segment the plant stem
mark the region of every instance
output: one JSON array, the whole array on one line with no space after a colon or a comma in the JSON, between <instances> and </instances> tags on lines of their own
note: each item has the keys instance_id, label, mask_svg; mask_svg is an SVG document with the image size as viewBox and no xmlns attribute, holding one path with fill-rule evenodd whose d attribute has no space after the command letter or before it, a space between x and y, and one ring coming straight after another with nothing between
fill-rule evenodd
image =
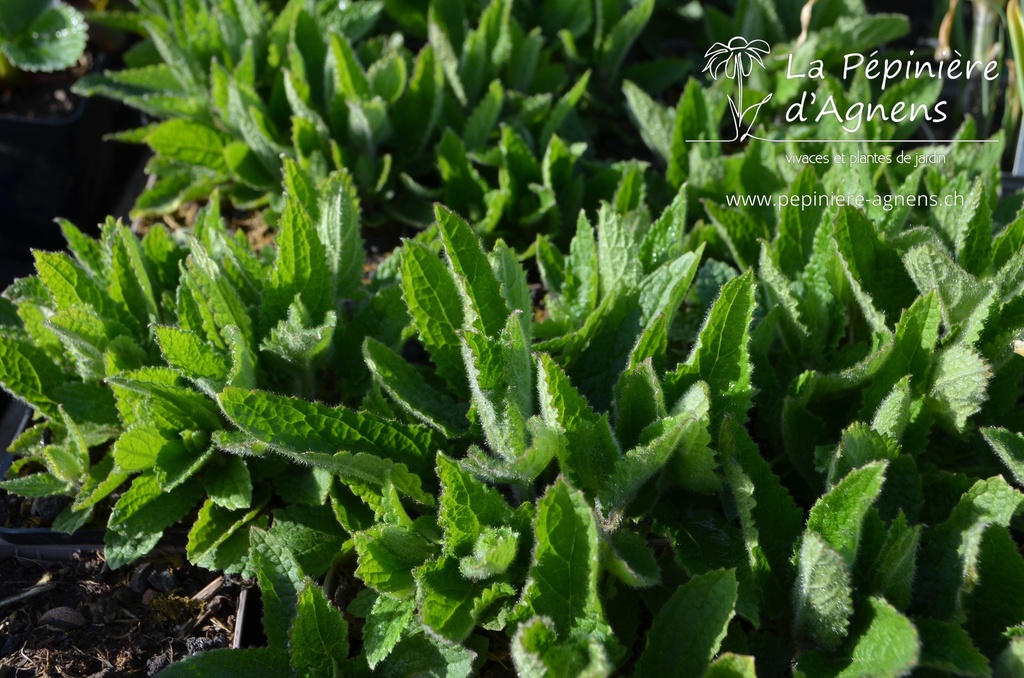
<instances>
[{"instance_id":1,"label":"plant stem","mask_svg":"<svg viewBox=\"0 0 1024 678\"><path fill-rule=\"evenodd\" d=\"M1014 155L1014 164L1011 172L1013 176L1018 177L1024 176L1024 106L1019 112L1018 110L1019 126L1016 149Z\"/></svg>"},{"instance_id":2,"label":"plant stem","mask_svg":"<svg viewBox=\"0 0 1024 678\"><path fill-rule=\"evenodd\" d=\"M990 58L994 43L995 43L998 17L988 0L975 0L974 33L972 41L972 59L984 63ZM987 79L982 79L980 84L981 94L981 110L983 122L983 133L987 134L991 121L992 106L990 84Z\"/></svg>"},{"instance_id":3,"label":"plant stem","mask_svg":"<svg viewBox=\"0 0 1024 678\"><path fill-rule=\"evenodd\" d=\"M738 99L737 105L738 109L738 125L742 124L744 111L743 102L743 75L737 63ZM737 127L737 131L739 131L739 127Z\"/></svg>"}]
</instances>

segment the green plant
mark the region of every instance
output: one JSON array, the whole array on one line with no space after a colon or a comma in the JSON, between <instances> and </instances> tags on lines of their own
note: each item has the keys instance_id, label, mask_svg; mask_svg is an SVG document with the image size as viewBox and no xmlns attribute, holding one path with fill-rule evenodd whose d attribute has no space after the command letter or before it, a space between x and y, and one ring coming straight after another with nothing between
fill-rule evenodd
<instances>
[{"instance_id":1,"label":"green plant","mask_svg":"<svg viewBox=\"0 0 1024 678\"><path fill-rule=\"evenodd\" d=\"M953 59L957 45L974 60L984 63L991 60L999 60L1006 51L1002 38L1001 24L1006 24L1007 12L1007 0L977 0L971 3L971 37L966 39L966 23L962 17L964 12L958 12L959 0L953 0L941 22L935 58L943 61ZM977 111L986 129L991 126L995 112L998 91L989 80L983 79L967 96L981 95L971 105L971 109ZM954 33L959 33L960 40L953 40ZM1012 30L1007 23L1008 32Z\"/></svg>"},{"instance_id":2,"label":"green plant","mask_svg":"<svg viewBox=\"0 0 1024 678\"><path fill-rule=\"evenodd\" d=\"M417 655L419 670L470 676L501 656L510 658L520 675L703 674L719 675L896 676L921 668L975 676L1010 675L1022 651L1024 561L1017 549L1024 494L1000 476L1004 464L1018 477L1024 452L1018 417L1024 364L1010 342L1022 334L1022 217L994 228L991 191L984 176L970 185L965 208L937 210L934 224L911 226L903 215L880 223L849 207L784 212L777 230L759 242L754 269L743 273L688 253L683 200L653 225L606 207L595 239L583 220L567 257L542 239L536 249L550 292L543 305L550 316L537 324L519 268L501 243L487 254L464 221L438 207L438 226L447 266L421 244L407 243L399 255L403 293L420 342L429 350L437 372L420 369L368 339L363 351L384 400L365 401L368 407L429 426L449 439L450 451L423 460L434 469L370 488L357 478L344 481L374 515L345 525L352 537L338 566L365 587L341 607L362 622L360 639L330 657L347 674L397 672ZM293 455L317 448L329 409L259 392L225 389L219 397L223 412L244 432ZM273 592L271 653L287 675L288 630L295 599L275 592L300 590L301 573L277 556L265 560ZM811 195L821 187L807 168L786 188L791 195ZM643 276L646 239L661 263ZM301 422L272 429L289 412L303 412ZM651 320L643 300L665 299ZM264 536L254 532L253 552L267 548ZM594 361L613 376L594 381ZM664 276L657 294L647 285Z\"/></svg>"},{"instance_id":3,"label":"green plant","mask_svg":"<svg viewBox=\"0 0 1024 678\"><path fill-rule=\"evenodd\" d=\"M401 33L374 33L383 16L381 3L333 3L293 0L277 16L267 16L253 1L184 3L135 0L141 11L135 21L148 35L157 58L132 69L85 78L76 91L114 97L165 121L120 137L149 144L157 154L148 167L158 182L137 201L136 213L163 213L220 187L238 205L258 206L278 197L281 155L291 157L316 177L341 166L352 174L370 224L393 220L426 227L431 221L430 204L439 197L457 204L482 232L515 239L522 224L533 226L526 242L539 230L556 231L563 213L573 218L579 205L596 206L599 199L610 199L620 172L581 158L587 146L554 139L556 132L576 143L604 133L598 122L616 113L584 98L588 88L600 94L619 81L626 55L654 10L650 0L629 9L621 2L605 2L598 18L589 4L559 3L521 6L495 0L478 9L461 2L434 1L422 16L395 11L389 2L382 8L405 25L424 25L428 42L414 53L411 46L422 43ZM591 111L585 121L576 116L583 106ZM679 65L666 71L679 77Z\"/></svg>"},{"instance_id":4,"label":"green plant","mask_svg":"<svg viewBox=\"0 0 1024 678\"><path fill-rule=\"evenodd\" d=\"M623 87L633 119L642 138L664 168L668 183L677 189L685 184L689 207L687 245L706 242L709 255L742 268L754 265L759 257L759 239L774 239L784 219L792 219L795 212L808 210L813 214L836 199L859 201L861 210L887 232L908 222L940 227L939 220L948 218L944 202L957 196L962 201L974 180L984 175L995 227L1002 227L1014 217L1015 198L994 195L1000 179L1000 160L1006 145L1002 131L983 141L975 121L969 117L957 128L941 132L950 142L900 146L900 139L920 137L923 118L901 122L858 114L864 101L886 110L895 104L937 109L941 82L926 78L902 81L881 93L874 93L868 80L860 73L846 81L825 73L822 79L786 79L777 65L753 69L753 74L776 93L762 108L754 138L739 148L720 141L735 130L719 130L729 104L722 80L705 87L691 78L674 108L665 106L627 80ZM807 114L808 122L785 122L781 118L786 107L815 96L819 106ZM791 195L789 187L799 174L810 168L818 187L808 196ZM855 116L840 120L830 114L813 124L822 103L831 97L838 102L837 114L842 117L851 109ZM880 37L865 18L865 42ZM808 51L828 62L838 53L832 48L823 52ZM789 201L805 201L807 205L793 206ZM886 30L904 30L897 23Z\"/></svg>"},{"instance_id":5,"label":"green plant","mask_svg":"<svg viewBox=\"0 0 1024 678\"><path fill-rule=\"evenodd\" d=\"M623 91L631 118L648 148L665 170L669 184L676 189L686 181L703 195L720 199L741 190L764 195L786 186L772 179L766 186L757 184L751 165L763 165L771 174L790 172L784 179L791 180L798 164L789 158L821 153L829 158L852 151L869 155L877 142L898 143L928 125L923 116L894 123L889 112L893 106L923 107L932 112L940 98L942 81L932 78L901 79L883 91L858 68L847 74L843 66L846 54L871 54L907 33L910 24L903 15L869 14L862 10L824 11L810 24L805 38L770 44L771 54L764 54L765 44L740 49L749 35L732 26L737 32L708 49L706 71L715 79L706 85L691 77L674 105L665 105L641 86L626 79ZM735 70L731 75L728 66L738 64L737 58L744 60L742 102L733 102ZM756 116L739 126L741 104ZM856 139L870 142L863 150L850 143ZM878 109L872 116L864 113L866 105ZM843 143L813 142L822 139L839 140ZM945 136L930 127L933 138ZM735 41L736 52L730 51L730 40ZM723 117L734 124L722 126ZM735 141L746 142L739 150ZM790 114L797 107L801 115ZM756 137L748 140L743 133Z\"/></svg>"},{"instance_id":6,"label":"green plant","mask_svg":"<svg viewBox=\"0 0 1024 678\"><path fill-rule=\"evenodd\" d=\"M1024 21L1021 16L1019 0L1010 0L1007 6L1006 15L1007 34L1015 66L1014 70L1016 76L1008 90L1014 93L1013 99L1008 99L1004 119L1004 128L1008 129L1008 134L1012 134L1012 129L1017 126L1017 143L1014 153L1013 173L1018 176L1024 168L1024 155L1021 151L1023 129L1018 125L1024 117L1020 114L1024 107L1024 73L1015 65L1024 63Z\"/></svg>"},{"instance_id":7,"label":"green plant","mask_svg":"<svg viewBox=\"0 0 1024 678\"><path fill-rule=\"evenodd\" d=\"M449 675L468 675L476 658L473 653L448 644L423 629L387 641L391 662L374 673L361 656L351 656L357 641L350 638L351 629L360 622L350 624L349 619L365 619L375 604L373 596L364 595L353 603L348 613L343 614L332 601L328 584L322 586L310 578L288 544L270 532L256 528L251 531L251 549L256 567L255 573L264 592L264 630L269 642L268 647L237 650L221 649L200 653L173 664L165 669L168 676L245 676L257 671L271 677L302 676L433 675L440 672ZM392 606L379 614L390 615L394 622L402 623L404 611Z\"/></svg>"},{"instance_id":8,"label":"green plant","mask_svg":"<svg viewBox=\"0 0 1024 678\"><path fill-rule=\"evenodd\" d=\"M537 97L508 84L517 71L493 59L493 78L467 79L477 40L492 54L507 30L515 50L555 25L563 56L578 42L601 62L603 30L586 4L544 3L540 18L506 3L475 5L388 2L373 11L429 42L417 59L443 83L436 184L418 180L434 171L429 148L418 148L404 181L418 210L437 194L453 205L434 205L431 228L381 261L371 281L361 282L356 197L365 189L357 175L329 173L342 144L284 160L278 247L258 256L224 233L213 201L188 245L174 245L160 228L140 244L111 224L99 246L68 230L78 262L42 254L40 276L14 285L0 316L18 315L0 334L0 381L38 408L45 420L23 436L11 489L65 491L88 497L123 482L114 472L141 457L137 439L156 413L159 450L117 502L110 530L112 563L125 563L155 536L148 497L185 506L173 486L179 468L198 506L188 548L193 560L258 577L269 648L217 652L184 660L171 674L473 675L514 669L521 675L899 676L912 673L1017 676L1024 660L1024 559L1021 555L1024 472L1024 358L1017 354L1024 339L1024 212L998 190L1001 143L928 146L899 163L885 146L859 162L802 165L787 138L826 138L838 123L794 126L739 148L688 141L718 141L729 89L688 83L674 111L657 104L655 89L626 78L621 88L646 141L666 165L672 199L637 159L590 167L577 136L594 87L617 88L617 68L562 80L561 100L540 94L537 117L508 104ZM865 16L858 3L821 2L794 49L823 56L821 83L791 82L765 105L762 123L807 90L862 101L935 103L935 82L900 82L879 96L863 76L843 84L830 74L846 49L871 49L906 25ZM914 125L867 119L850 139L898 139ZM326 21L333 9L289 3L291 32ZM334 41L364 63L380 63L383 42ZM742 84L747 93L789 80L768 62ZM317 43L288 36L279 55L297 69L294 52ZM285 74L281 92L293 118L299 81ZM867 146L812 143L815 153L866 152ZM746 17L771 15L766 3L739 3ZM825 200L839 194L864 198L862 209ZM975 122L967 120L954 140L976 142ZM172 119L145 133L151 135L195 123ZM518 237L532 244L532 260L507 245ZM251 480L252 501L235 491L244 471ZM351 85L374 68L345 69ZM473 94L477 112L455 125ZM108 419L89 412L107 399ZM916 162L941 151L947 163ZM812 30L831 15L837 27Z\"/></svg>"},{"instance_id":9,"label":"green plant","mask_svg":"<svg viewBox=\"0 0 1024 678\"><path fill-rule=\"evenodd\" d=\"M77 10L58 0L7 0L0 7L0 82L12 80L19 70L28 71L55 71L68 68L77 62L85 50L87 35L85 19Z\"/></svg>"},{"instance_id":10,"label":"green plant","mask_svg":"<svg viewBox=\"0 0 1024 678\"><path fill-rule=\"evenodd\" d=\"M118 498L107 520L106 561L115 568L148 552L166 529L182 521L191 527L187 553L193 562L234 572L244 568L248 524L263 524L271 511L286 522L321 525L332 480L327 472L294 465L240 435L221 415L215 396L227 386L267 388L338 403L357 404L371 383L358 352L364 337L373 336L389 346L397 342L406 321L398 287L379 275L369 287L362 283L364 256L359 229L359 207L348 175L334 174L318 185L288 160L285 164L286 201L275 252L254 253L243 236L229 234L213 202L201 217L194 236L174 237L158 225L140 241L123 225L108 222L98 243L63 223L72 254L36 252L37 275L17 282L5 294L17 315L0 329L0 384L33 407L42 420L27 430L12 447L18 457L3 488L30 497L65 495L73 500L55 522L55 529L72 532L91 518L103 498ZM413 427L389 423L370 414L352 415L340 404L337 411L369 447L382 437L407 436L411 455L435 446L431 436ZM323 548L330 549L337 535L326 533Z\"/></svg>"}]
</instances>

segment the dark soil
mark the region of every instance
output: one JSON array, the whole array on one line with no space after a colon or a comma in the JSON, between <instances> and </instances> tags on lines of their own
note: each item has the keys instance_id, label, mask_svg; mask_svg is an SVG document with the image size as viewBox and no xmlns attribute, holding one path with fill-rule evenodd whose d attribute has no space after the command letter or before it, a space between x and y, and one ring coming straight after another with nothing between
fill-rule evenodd
<instances>
[{"instance_id":1,"label":"dark soil","mask_svg":"<svg viewBox=\"0 0 1024 678\"><path fill-rule=\"evenodd\" d=\"M91 68L93 57L86 53L75 67L52 73L20 73L15 83L0 83L0 115L32 120L55 120L68 117L75 111L80 97L71 92L72 85Z\"/></svg>"},{"instance_id":2,"label":"dark soil","mask_svg":"<svg viewBox=\"0 0 1024 678\"><path fill-rule=\"evenodd\" d=\"M0 527L17 529L32 528L46 528L50 527L63 508L71 501L68 497L57 496L34 499L29 499L0 490Z\"/></svg>"},{"instance_id":3,"label":"dark soil","mask_svg":"<svg viewBox=\"0 0 1024 678\"><path fill-rule=\"evenodd\" d=\"M237 209L225 201L221 206L221 213L230 232L243 231L254 250L258 252L274 244L277 231L276 227L265 222L263 212ZM396 248L401 244L401 232L396 228L387 228L382 227L361 232L365 251L364 281L368 282L381 262ZM168 230L193 229L201 210L207 201L203 201L185 203L172 214L144 217L136 220L132 225L133 231L141 237L158 224L165 226Z\"/></svg>"},{"instance_id":4,"label":"dark soil","mask_svg":"<svg viewBox=\"0 0 1024 678\"><path fill-rule=\"evenodd\" d=\"M224 202L221 206L221 212L230 231L241 229L246 235L254 250L259 251L273 243L276 230L264 221L262 211L237 210ZM183 205L172 214L157 216L149 216L136 220L132 225L132 229L141 237L157 224L161 224L171 231L194 228L201 210L208 202L204 200L200 202L190 202Z\"/></svg>"},{"instance_id":5,"label":"dark soil","mask_svg":"<svg viewBox=\"0 0 1024 678\"><path fill-rule=\"evenodd\" d=\"M231 645L238 598L243 582L188 565L182 556L153 556L116 572L107 568L101 553L76 551L71 561L43 563L22 558L0 560L0 678L39 676L151 676L172 662L202 651Z\"/></svg>"}]
</instances>

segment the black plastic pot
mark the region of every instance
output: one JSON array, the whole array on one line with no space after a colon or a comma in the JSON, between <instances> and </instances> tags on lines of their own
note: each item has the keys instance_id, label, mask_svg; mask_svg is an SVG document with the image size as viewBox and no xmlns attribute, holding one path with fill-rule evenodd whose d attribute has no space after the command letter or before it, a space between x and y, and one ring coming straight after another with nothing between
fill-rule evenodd
<instances>
[{"instance_id":1,"label":"black plastic pot","mask_svg":"<svg viewBox=\"0 0 1024 678\"><path fill-rule=\"evenodd\" d=\"M1008 195L1024 189L1024 177L1014 175L1010 173L1004 172L1001 177L1002 191L1002 195Z\"/></svg>"},{"instance_id":2,"label":"black plastic pot","mask_svg":"<svg viewBox=\"0 0 1024 678\"><path fill-rule=\"evenodd\" d=\"M31 120L0 114L0 215L0 257L27 259L30 248L61 250L64 244L59 227L53 222L56 217L66 218L85 230L91 231L112 212L141 156L141 147L103 141L103 135L139 125L140 118L137 113L111 100L94 97L80 99L71 115L61 119ZM101 67L104 59L98 59L96 67Z\"/></svg>"},{"instance_id":3,"label":"black plastic pot","mask_svg":"<svg viewBox=\"0 0 1024 678\"><path fill-rule=\"evenodd\" d=\"M34 271L32 264L28 261L26 256L18 252L13 252L9 254L0 250L0 291L6 289L15 279L31 275ZM0 411L7 405L7 399L2 395L0 395Z\"/></svg>"},{"instance_id":4,"label":"black plastic pot","mask_svg":"<svg viewBox=\"0 0 1024 678\"><path fill-rule=\"evenodd\" d=\"M0 527L0 560L6 557L15 556L46 560L67 559L77 550L102 550L104 543L104 530L85 528L69 534L54 531L48 528L16 528ZM29 424L32 412L30 408L20 401L12 400L0 418L0 479L4 478L12 462L12 457L7 451L11 443ZM165 553L184 553L188 534L183 530L167 530L154 551Z\"/></svg>"},{"instance_id":5,"label":"black plastic pot","mask_svg":"<svg viewBox=\"0 0 1024 678\"><path fill-rule=\"evenodd\" d=\"M22 431L26 428L31 417L31 409L23 403L11 399L4 394L4 399L2 403L3 409L0 419L0 478L5 477L12 460L10 455L7 451L10 445Z\"/></svg>"},{"instance_id":6,"label":"black plastic pot","mask_svg":"<svg viewBox=\"0 0 1024 678\"><path fill-rule=\"evenodd\" d=\"M6 218L0 232L0 253L33 247L61 249L60 229L53 222L54 217L64 217L76 222L94 218L100 210L105 186L111 169L111 155L103 148L102 135L110 131L114 109L107 100L85 98L68 118L56 120L29 120L0 116L0 206Z\"/></svg>"},{"instance_id":7,"label":"black plastic pot","mask_svg":"<svg viewBox=\"0 0 1024 678\"><path fill-rule=\"evenodd\" d=\"M96 530L82 530L72 535L68 535L43 528L14 528L0 527L0 560L14 556L45 560L55 560L70 559L74 550L103 548L103 532ZM5 477L13 458L7 451L11 443L27 426L31 417L31 409L19 401L10 401L0 418L0 478Z\"/></svg>"},{"instance_id":8,"label":"black plastic pot","mask_svg":"<svg viewBox=\"0 0 1024 678\"><path fill-rule=\"evenodd\" d=\"M102 551L104 531L99 529L80 530L70 535L43 528L0 528L0 562L7 558L16 557L45 561L72 560L79 551ZM243 587L238 596L235 625L231 647L236 648L262 646L267 643L261 625L261 603L257 589ZM4 478L13 458L7 451L12 441L26 428L31 419L32 409L15 399L4 410L0 420L0 479ZM167 531L153 553L184 554L187 537L185 531Z\"/></svg>"}]
</instances>

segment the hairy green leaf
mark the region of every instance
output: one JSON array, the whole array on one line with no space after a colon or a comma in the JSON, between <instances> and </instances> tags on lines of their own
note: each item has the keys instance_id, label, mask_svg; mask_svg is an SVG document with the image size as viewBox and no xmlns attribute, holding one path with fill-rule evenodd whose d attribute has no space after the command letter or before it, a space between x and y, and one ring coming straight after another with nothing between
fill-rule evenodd
<instances>
[{"instance_id":1,"label":"hairy green leaf","mask_svg":"<svg viewBox=\"0 0 1024 678\"><path fill-rule=\"evenodd\" d=\"M807 529L815 532L835 551L840 555L851 569L854 565L860 540L861 526L865 515L881 489L887 464L883 462L874 462L851 472L817 502L811 510L807 524Z\"/></svg>"},{"instance_id":2,"label":"hairy green leaf","mask_svg":"<svg viewBox=\"0 0 1024 678\"><path fill-rule=\"evenodd\" d=\"M712 394L712 421L717 423L725 412L744 419L749 405L751 390L750 382L751 368L749 356L749 329L755 307L753 276L750 272L730 281L723 286L700 332L698 340L687 359L676 371L666 376L666 393L670 401L679 395L694 380L699 379L707 382Z\"/></svg>"},{"instance_id":3,"label":"hairy green leaf","mask_svg":"<svg viewBox=\"0 0 1024 678\"><path fill-rule=\"evenodd\" d=\"M297 615L291 629L289 649L292 667L297 674L311 678L331 678L338 674L340 661L348 655L348 626L340 611L332 605L320 587L308 579L298 596Z\"/></svg>"},{"instance_id":4,"label":"hairy green leaf","mask_svg":"<svg viewBox=\"0 0 1024 678\"><path fill-rule=\"evenodd\" d=\"M145 555L157 544L164 530L176 523L186 515L200 499L202 492L201 486L194 482L183 483L173 490L165 492L154 475L143 475L136 478L129 489L121 496L112 510L104 537L106 562L113 570L130 563Z\"/></svg>"},{"instance_id":5,"label":"hairy green leaf","mask_svg":"<svg viewBox=\"0 0 1024 678\"><path fill-rule=\"evenodd\" d=\"M259 582L262 596L264 628L270 647L287 648L289 641L289 631L292 625L291 621L299 601L299 593L302 589L304 573L286 546L277 538L265 530L255 528L250 531L250 540L253 563Z\"/></svg>"},{"instance_id":6,"label":"hairy green leaf","mask_svg":"<svg viewBox=\"0 0 1024 678\"><path fill-rule=\"evenodd\" d=\"M292 669L289 665L289 655L285 649L266 647L268 648L216 649L198 653L173 663L162 671L171 678L191 678L209 675L223 676L225 678L244 678L255 675L267 678L286 678L292 675Z\"/></svg>"},{"instance_id":7,"label":"hairy green leaf","mask_svg":"<svg viewBox=\"0 0 1024 678\"><path fill-rule=\"evenodd\" d=\"M560 636L568 634L586 620L601 616L601 605L597 592L599 568L597 527L591 510L581 494L562 481L557 481L538 502L535 523L535 548L529 576L523 595L523 604L534 613L550 618Z\"/></svg>"},{"instance_id":8,"label":"hairy green leaf","mask_svg":"<svg viewBox=\"0 0 1024 678\"><path fill-rule=\"evenodd\" d=\"M647 646L638 663L637 670L639 674L650 675L689 676L702 675L717 652L726 634L728 624L734 615L738 586L735 572L731 570L715 570L693 578L672 595L658 613L648 634ZM686 642L680 642L680 635L686 636Z\"/></svg>"},{"instance_id":9,"label":"hairy green leaf","mask_svg":"<svg viewBox=\"0 0 1024 678\"><path fill-rule=\"evenodd\" d=\"M463 311L455 281L435 254L419 243L406 243L401 255L402 287L404 297L421 340L430 353L438 373L458 395L468 393L458 333L462 329L464 321Z\"/></svg>"},{"instance_id":10,"label":"hairy green leaf","mask_svg":"<svg viewBox=\"0 0 1024 678\"><path fill-rule=\"evenodd\" d=\"M468 429L469 424L466 418L467 409L465 405L454 400L446 394L435 389L426 381L423 375L388 347L369 336L363 346L363 355L376 381L404 409L424 423L437 429L450 438L458 437Z\"/></svg>"},{"instance_id":11,"label":"hairy green leaf","mask_svg":"<svg viewBox=\"0 0 1024 678\"><path fill-rule=\"evenodd\" d=\"M798 574L794 592L794 633L803 643L820 646L827 649L836 649L847 635L850 617L853 611L852 592L849 567L843 557L829 546L826 541L815 532L807 531L804 535L798 557Z\"/></svg>"}]
</instances>

